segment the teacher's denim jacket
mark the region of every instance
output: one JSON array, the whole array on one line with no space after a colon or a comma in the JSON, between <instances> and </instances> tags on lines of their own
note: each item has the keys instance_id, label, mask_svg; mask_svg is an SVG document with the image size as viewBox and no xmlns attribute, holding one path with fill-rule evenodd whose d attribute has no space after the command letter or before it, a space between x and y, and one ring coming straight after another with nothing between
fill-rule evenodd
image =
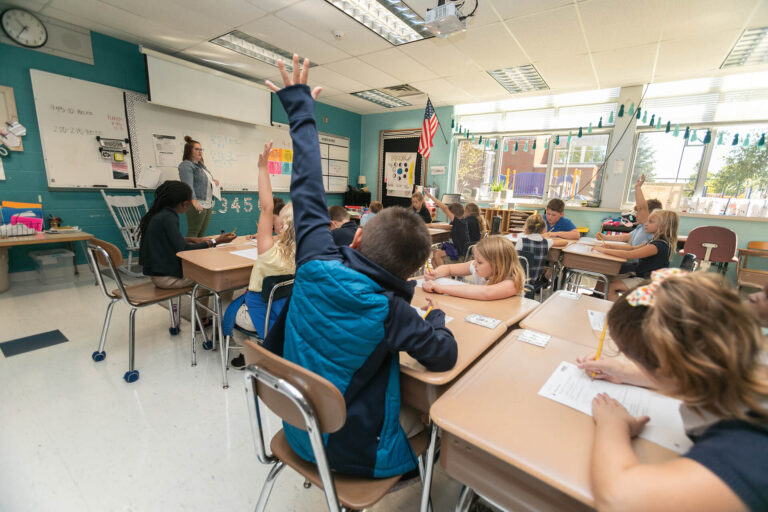
<instances>
[{"instance_id":1,"label":"teacher's denim jacket","mask_svg":"<svg viewBox=\"0 0 768 512\"><path fill-rule=\"evenodd\" d=\"M203 169L207 169L203 163L197 164L189 160L184 160L179 164L178 168L180 180L189 186L193 192L193 199L200 201L205 201L209 184L207 176Z\"/></svg>"}]
</instances>

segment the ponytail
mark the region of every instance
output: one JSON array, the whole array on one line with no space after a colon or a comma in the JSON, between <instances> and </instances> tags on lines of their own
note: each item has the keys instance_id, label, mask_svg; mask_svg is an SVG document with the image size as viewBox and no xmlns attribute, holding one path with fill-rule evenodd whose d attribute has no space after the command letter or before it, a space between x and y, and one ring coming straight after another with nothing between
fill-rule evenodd
<instances>
[{"instance_id":1,"label":"ponytail","mask_svg":"<svg viewBox=\"0 0 768 512\"><path fill-rule=\"evenodd\" d=\"M139 236L142 240L151 220L159 211L166 207L174 208L185 201L190 201L192 198L192 191L190 187L181 181L175 180L169 180L158 186L155 192L155 197L151 207L141 220L139 226Z\"/></svg>"}]
</instances>

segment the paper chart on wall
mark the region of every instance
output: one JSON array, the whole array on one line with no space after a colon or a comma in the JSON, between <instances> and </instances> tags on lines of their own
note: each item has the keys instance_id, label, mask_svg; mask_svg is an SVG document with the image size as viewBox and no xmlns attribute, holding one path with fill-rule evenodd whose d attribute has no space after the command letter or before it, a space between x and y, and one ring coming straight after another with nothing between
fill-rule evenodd
<instances>
[{"instance_id":1,"label":"paper chart on wall","mask_svg":"<svg viewBox=\"0 0 768 512\"><path fill-rule=\"evenodd\" d=\"M414 171L417 158L417 153L399 153L389 152L385 154L385 177L387 188L387 195L395 197L410 197L412 192L414 179Z\"/></svg>"},{"instance_id":2,"label":"paper chart on wall","mask_svg":"<svg viewBox=\"0 0 768 512\"><path fill-rule=\"evenodd\" d=\"M606 393L621 403L633 417L648 415L650 420L641 433L641 437L678 453L684 453L693 445L685 433L680 412L680 401L640 387L613 383L600 380L593 380L575 365L568 362L561 362L547 381L538 392L540 396L550 399L591 416L592 412L592 400L598 393Z\"/></svg>"},{"instance_id":3,"label":"paper chart on wall","mask_svg":"<svg viewBox=\"0 0 768 512\"><path fill-rule=\"evenodd\" d=\"M157 167L171 167L176 168L182 159L182 154L178 150L177 141L175 136L172 135L152 134L154 146L155 158Z\"/></svg>"}]
</instances>

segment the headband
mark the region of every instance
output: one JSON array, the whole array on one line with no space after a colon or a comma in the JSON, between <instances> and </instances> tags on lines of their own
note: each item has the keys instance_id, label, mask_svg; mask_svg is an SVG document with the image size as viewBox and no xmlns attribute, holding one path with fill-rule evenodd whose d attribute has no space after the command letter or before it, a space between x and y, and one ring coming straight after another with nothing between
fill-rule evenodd
<instances>
[{"instance_id":1,"label":"headband","mask_svg":"<svg viewBox=\"0 0 768 512\"><path fill-rule=\"evenodd\" d=\"M643 306L652 307L655 302L655 292L660 287L663 282L671 277L685 275L687 272L678 268L666 268L658 270L652 272L651 277L651 282L646 285L638 287L626 296L627 303L632 306Z\"/></svg>"}]
</instances>

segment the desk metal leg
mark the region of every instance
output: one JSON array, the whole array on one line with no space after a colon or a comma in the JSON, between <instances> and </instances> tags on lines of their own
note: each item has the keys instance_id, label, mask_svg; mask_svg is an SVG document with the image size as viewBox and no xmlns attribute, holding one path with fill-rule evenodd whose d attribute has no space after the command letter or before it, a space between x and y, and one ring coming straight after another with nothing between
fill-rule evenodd
<instances>
[{"instance_id":1,"label":"desk metal leg","mask_svg":"<svg viewBox=\"0 0 768 512\"><path fill-rule=\"evenodd\" d=\"M455 508L455 512L468 512L471 505L476 495L474 491L468 486L463 486L461 491Z\"/></svg>"},{"instance_id":2,"label":"desk metal leg","mask_svg":"<svg viewBox=\"0 0 768 512\"><path fill-rule=\"evenodd\" d=\"M420 512L429 512L429 504L434 465L434 458L436 447L438 428L436 424L430 421L430 439L426 454L424 477L420 508Z\"/></svg>"},{"instance_id":3,"label":"desk metal leg","mask_svg":"<svg viewBox=\"0 0 768 512\"><path fill-rule=\"evenodd\" d=\"M73 263L74 273L75 275L79 275L79 271L77 267L76 260L76 247L74 242L69 242L69 246L73 254Z\"/></svg>"},{"instance_id":4,"label":"desk metal leg","mask_svg":"<svg viewBox=\"0 0 768 512\"><path fill-rule=\"evenodd\" d=\"M197 320L196 309L196 301L197 293L199 286L197 282L193 287L190 298L191 307L190 314L191 340L191 351L192 355L191 366L196 366L197 362L196 351L196 326L195 324Z\"/></svg>"},{"instance_id":5,"label":"desk metal leg","mask_svg":"<svg viewBox=\"0 0 768 512\"><path fill-rule=\"evenodd\" d=\"M9 274L9 253L7 247L2 247L4 248L0 248L0 293L7 291L10 287Z\"/></svg>"}]
</instances>

